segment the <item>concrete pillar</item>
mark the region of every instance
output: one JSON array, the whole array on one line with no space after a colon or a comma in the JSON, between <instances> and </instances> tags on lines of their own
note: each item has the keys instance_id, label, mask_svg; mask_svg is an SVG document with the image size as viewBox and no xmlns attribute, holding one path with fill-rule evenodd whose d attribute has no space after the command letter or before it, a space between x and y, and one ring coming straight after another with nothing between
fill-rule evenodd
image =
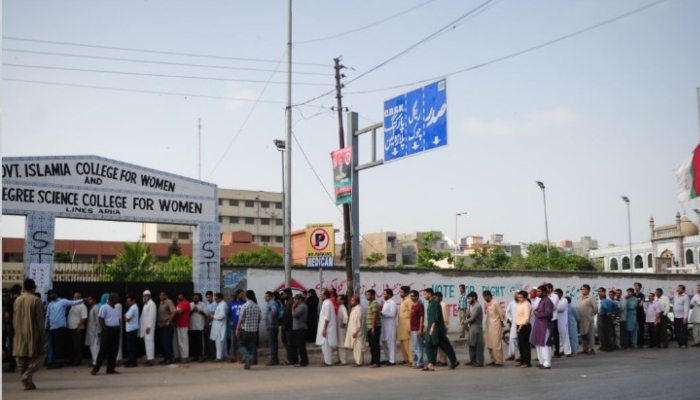
<instances>
[{"instance_id":1,"label":"concrete pillar","mask_svg":"<svg viewBox=\"0 0 700 400\"><path fill-rule=\"evenodd\" d=\"M204 293L209 290L215 293L221 291L220 280L220 225L217 223L202 223L196 226L193 247L193 277L194 291L197 293Z\"/></svg>"},{"instance_id":2,"label":"concrete pillar","mask_svg":"<svg viewBox=\"0 0 700 400\"><path fill-rule=\"evenodd\" d=\"M34 212L26 215L26 230L24 256L24 272L25 278L30 278L34 279L37 285L37 293L41 293L42 298L47 290L52 288L54 246L55 224L55 217L52 213Z\"/></svg>"}]
</instances>

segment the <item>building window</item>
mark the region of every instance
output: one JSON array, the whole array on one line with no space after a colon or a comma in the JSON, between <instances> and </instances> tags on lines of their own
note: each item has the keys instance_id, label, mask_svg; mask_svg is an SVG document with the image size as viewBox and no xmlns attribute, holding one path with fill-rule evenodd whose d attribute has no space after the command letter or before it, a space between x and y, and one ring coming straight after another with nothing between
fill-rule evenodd
<instances>
[{"instance_id":1,"label":"building window","mask_svg":"<svg viewBox=\"0 0 700 400\"><path fill-rule=\"evenodd\" d=\"M394 237L389 237L388 240L388 245L390 249L394 249L396 244L396 238Z\"/></svg>"},{"instance_id":2,"label":"building window","mask_svg":"<svg viewBox=\"0 0 700 400\"><path fill-rule=\"evenodd\" d=\"M266 201L262 201L261 203L261 207L264 208L270 208L270 202Z\"/></svg>"},{"instance_id":3,"label":"building window","mask_svg":"<svg viewBox=\"0 0 700 400\"><path fill-rule=\"evenodd\" d=\"M239 201L234 199L231 199L227 202L229 202L229 206L239 206Z\"/></svg>"},{"instance_id":4,"label":"building window","mask_svg":"<svg viewBox=\"0 0 700 400\"><path fill-rule=\"evenodd\" d=\"M255 221L253 217L246 217L245 220L245 224L248 225L254 225Z\"/></svg>"},{"instance_id":5,"label":"building window","mask_svg":"<svg viewBox=\"0 0 700 400\"><path fill-rule=\"evenodd\" d=\"M629 270L630 268L630 261L629 257L625 256L622 260L622 270Z\"/></svg>"},{"instance_id":6,"label":"building window","mask_svg":"<svg viewBox=\"0 0 700 400\"><path fill-rule=\"evenodd\" d=\"M223 223L223 216L220 216L218 217L219 223Z\"/></svg>"},{"instance_id":7,"label":"building window","mask_svg":"<svg viewBox=\"0 0 700 400\"><path fill-rule=\"evenodd\" d=\"M277 219L275 220L276 226L283 226L283 220L281 219Z\"/></svg>"},{"instance_id":8,"label":"building window","mask_svg":"<svg viewBox=\"0 0 700 400\"><path fill-rule=\"evenodd\" d=\"M282 209L282 202L275 202L275 208L278 209Z\"/></svg>"},{"instance_id":9,"label":"building window","mask_svg":"<svg viewBox=\"0 0 700 400\"><path fill-rule=\"evenodd\" d=\"M229 223L236 224L240 223L239 222L239 217L233 216L231 217L229 217Z\"/></svg>"},{"instance_id":10,"label":"building window","mask_svg":"<svg viewBox=\"0 0 700 400\"><path fill-rule=\"evenodd\" d=\"M652 268L652 254L648 254L647 261L647 268Z\"/></svg>"},{"instance_id":11,"label":"building window","mask_svg":"<svg viewBox=\"0 0 700 400\"><path fill-rule=\"evenodd\" d=\"M276 243L283 243L284 240L282 236L276 236L275 239Z\"/></svg>"},{"instance_id":12,"label":"building window","mask_svg":"<svg viewBox=\"0 0 700 400\"><path fill-rule=\"evenodd\" d=\"M694 263L693 251L691 249L687 249L689 250L686 250L686 257L685 264L688 265L693 265Z\"/></svg>"},{"instance_id":13,"label":"building window","mask_svg":"<svg viewBox=\"0 0 700 400\"><path fill-rule=\"evenodd\" d=\"M252 200L246 200L245 203L245 207L252 208L254 207L254 201Z\"/></svg>"},{"instance_id":14,"label":"building window","mask_svg":"<svg viewBox=\"0 0 700 400\"><path fill-rule=\"evenodd\" d=\"M260 222L262 226L263 225L270 225L270 219L268 218L261 218Z\"/></svg>"},{"instance_id":15,"label":"building window","mask_svg":"<svg viewBox=\"0 0 700 400\"><path fill-rule=\"evenodd\" d=\"M396 255L397 254L387 254L386 259L388 263L396 263L397 258Z\"/></svg>"},{"instance_id":16,"label":"building window","mask_svg":"<svg viewBox=\"0 0 700 400\"><path fill-rule=\"evenodd\" d=\"M634 258L634 263L635 269L642 269L643 267L643 257L640 255L636 255Z\"/></svg>"},{"instance_id":17,"label":"building window","mask_svg":"<svg viewBox=\"0 0 700 400\"><path fill-rule=\"evenodd\" d=\"M618 262L616 258L612 258L610 261L610 270L613 271L617 271L618 269Z\"/></svg>"},{"instance_id":18,"label":"building window","mask_svg":"<svg viewBox=\"0 0 700 400\"><path fill-rule=\"evenodd\" d=\"M189 240L190 236L189 232L179 232L178 235L178 239L183 240Z\"/></svg>"},{"instance_id":19,"label":"building window","mask_svg":"<svg viewBox=\"0 0 700 400\"><path fill-rule=\"evenodd\" d=\"M172 237L172 232L160 232L160 235L161 239L171 239Z\"/></svg>"},{"instance_id":20,"label":"building window","mask_svg":"<svg viewBox=\"0 0 700 400\"><path fill-rule=\"evenodd\" d=\"M271 237L269 236L261 236L261 242L265 243L269 243L271 239Z\"/></svg>"},{"instance_id":21,"label":"building window","mask_svg":"<svg viewBox=\"0 0 700 400\"><path fill-rule=\"evenodd\" d=\"M223 199L218 199L218 203L220 207L221 206L223 205Z\"/></svg>"}]
</instances>

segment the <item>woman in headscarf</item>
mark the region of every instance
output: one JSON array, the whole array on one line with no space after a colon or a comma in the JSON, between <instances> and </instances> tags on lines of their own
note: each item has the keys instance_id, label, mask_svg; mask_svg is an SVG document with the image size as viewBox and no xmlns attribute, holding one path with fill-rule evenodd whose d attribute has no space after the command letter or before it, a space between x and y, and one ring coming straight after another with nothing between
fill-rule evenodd
<instances>
[{"instance_id":1,"label":"woman in headscarf","mask_svg":"<svg viewBox=\"0 0 700 400\"><path fill-rule=\"evenodd\" d=\"M108 297L109 297L109 293L103 293L101 297L100 301L97 305L98 310L107 303Z\"/></svg>"},{"instance_id":2,"label":"woman in headscarf","mask_svg":"<svg viewBox=\"0 0 700 400\"><path fill-rule=\"evenodd\" d=\"M306 342L315 342L317 334L319 311L319 299L314 289L309 289L307 298L305 302L308 309L307 322L308 329L306 335Z\"/></svg>"}]
</instances>

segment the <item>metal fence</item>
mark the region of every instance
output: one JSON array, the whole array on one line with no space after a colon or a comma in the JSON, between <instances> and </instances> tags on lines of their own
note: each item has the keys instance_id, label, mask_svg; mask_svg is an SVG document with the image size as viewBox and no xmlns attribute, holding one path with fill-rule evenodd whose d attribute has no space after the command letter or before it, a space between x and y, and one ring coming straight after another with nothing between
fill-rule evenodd
<instances>
[{"instance_id":1,"label":"metal fence","mask_svg":"<svg viewBox=\"0 0 700 400\"><path fill-rule=\"evenodd\" d=\"M104 264L80 263L60 264L54 263L53 282L192 282L192 271L188 268L172 268L168 269L154 266L136 271L127 269L121 269L112 265Z\"/></svg>"}]
</instances>

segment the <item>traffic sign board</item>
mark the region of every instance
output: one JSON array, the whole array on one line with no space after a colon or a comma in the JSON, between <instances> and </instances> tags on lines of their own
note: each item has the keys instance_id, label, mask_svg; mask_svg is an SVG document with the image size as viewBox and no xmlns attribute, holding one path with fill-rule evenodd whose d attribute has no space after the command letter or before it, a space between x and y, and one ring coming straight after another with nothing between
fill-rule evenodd
<instances>
[{"instance_id":1,"label":"traffic sign board","mask_svg":"<svg viewBox=\"0 0 700 400\"><path fill-rule=\"evenodd\" d=\"M323 228L317 228L312 231L309 239L311 247L317 252L324 252L328 246L329 242L329 233Z\"/></svg>"},{"instance_id":2,"label":"traffic sign board","mask_svg":"<svg viewBox=\"0 0 700 400\"><path fill-rule=\"evenodd\" d=\"M443 79L384 102L384 161L386 162L423 152L447 145L447 114L446 91L446 80Z\"/></svg>"},{"instance_id":3,"label":"traffic sign board","mask_svg":"<svg viewBox=\"0 0 700 400\"><path fill-rule=\"evenodd\" d=\"M332 223L324 223L322 224L310 224L306 226L306 243L307 257L334 257L334 237L335 231Z\"/></svg>"}]
</instances>

